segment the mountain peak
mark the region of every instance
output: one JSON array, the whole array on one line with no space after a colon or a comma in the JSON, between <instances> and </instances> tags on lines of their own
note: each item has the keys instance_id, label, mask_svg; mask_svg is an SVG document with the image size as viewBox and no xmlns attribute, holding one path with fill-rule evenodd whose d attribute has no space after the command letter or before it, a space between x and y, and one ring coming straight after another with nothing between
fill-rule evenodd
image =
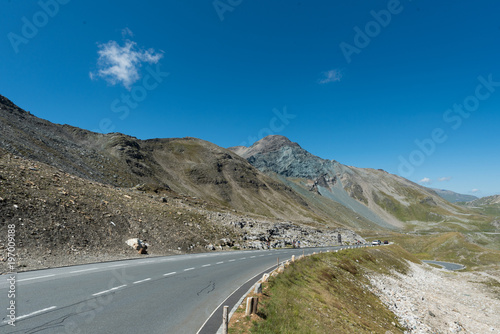
<instances>
[{"instance_id":1,"label":"mountain peak","mask_svg":"<svg viewBox=\"0 0 500 334\"><path fill-rule=\"evenodd\" d=\"M252 153L266 153L275 151L279 150L283 147L301 147L297 143L290 141L287 137L279 135L269 135L256 142L251 146L249 147L249 151L252 151Z\"/></svg>"},{"instance_id":2,"label":"mountain peak","mask_svg":"<svg viewBox=\"0 0 500 334\"><path fill-rule=\"evenodd\" d=\"M245 158L248 158L257 154L264 154L272 152L278 151L284 147L298 148L301 149L300 145L294 142L290 141L287 137L279 135L269 135L252 144L250 147L241 146L229 147L230 150Z\"/></svg>"},{"instance_id":3,"label":"mountain peak","mask_svg":"<svg viewBox=\"0 0 500 334\"><path fill-rule=\"evenodd\" d=\"M265 143L271 143L285 145L293 145L293 144L297 145L298 144L294 143L287 138L287 137L280 135L269 135L254 143L254 145L260 142Z\"/></svg>"}]
</instances>

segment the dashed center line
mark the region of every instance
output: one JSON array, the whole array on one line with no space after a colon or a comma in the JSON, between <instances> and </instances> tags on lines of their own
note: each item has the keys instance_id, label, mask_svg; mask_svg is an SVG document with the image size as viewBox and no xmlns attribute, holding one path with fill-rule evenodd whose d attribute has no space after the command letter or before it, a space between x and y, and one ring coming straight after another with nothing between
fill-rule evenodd
<instances>
[{"instance_id":1,"label":"dashed center line","mask_svg":"<svg viewBox=\"0 0 500 334\"><path fill-rule=\"evenodd\" d=\"M145 279L133 282L133 284L136 284L151 280L151 278L147 278Z\"/></svg>"},{"instance_id":2,"label":"dashed center line","mask_svg":"<svg viewBox=\"0 0 500 334\"><path fill-rule=\"evenodd\" d=\"M169 272L171 273L167 273L162 276L168 276L176 274L176 272Z\"/></svg>"},{"instance_id":3,"label":"dashed center line","mask_svg":"<svg viewBox=\"0 0 500 334\"><path fill-rule=\"evenodd\" d=\"M193 267L191 268L184 269L184 271L188 271L196 269Z\"/></svg>"},{"instance_id":4,"label":"dashed center line","mask_svg":"<svg viewBox=\"0 0 500 334\"><path fill-rule=\"evenodd\" d=\"M93 296L96 296L109 292L125 287L127 285L122 285L120 286L119 286L106 290L93 294Z\"/></svg>"},{"instance_id":5,"label":"dashed center line","mask_svg":"<svg viewBox=\"0 0 500 334\"><path fill-rule=\"evenodd\" d=\"M227 262L234 262L235 260L236 259L232 259Z\"/></svg>"},{"instance_id":6,"label":"dashed center line","mask_svg":"<svg viewBox=\"0 0 500 334\"><path fill-rule=\"evenodd\" d=\"M52 277L56 275L54 274L49 275L41 276L29 278L18 280L16 281L19 282L31 280L43 278Z\"/></svg>"},{"instance_id":7,"label":"dashed center line","mask_svg":"<svg viewBox=\"0 0 500 334\"><path fill-rule=\"evenodd\" d=\"M210 264L204 264L206 265L202 265L202 267L207 267L212 265Z\"/></svg>"},{"instance_id":8,"label":"dashed center line","mask_svg":"<svg viewBox=\"0 0 500 334\"><path fill-rule=\"evenodd\" d=\"M25 318L41 313L51 310L56 308L56 306L53 306L40 310L24 315L17 317L16 316L16 320L20 320L24 318ZM3 321L6 322L8 321Z\"/></svg>"},{"instance_id":9,"label":"dashed center line","mask_svg":"<svg viewBox=\"0 0 500 334\"><path fill-rule=\"evenodd\" d=\"M243 260L247 258L245 257L241 258L239 259L242 260Z\"/></svg>"},{"instance_id":10,"label":"dashed center line","mask_svg":"<svg viewBox=\"0 0 500 334\"><path fill-rule=\"evenodd\" d=\"M255 258L257 256L252 256L249 258Z\"/></svg>"},{"instance_id":11,"label":"dashed center line","mask_svg":"<svg viewBox=\"0 0 500 334\"><path fill-rule=\"evenodd\" d=\"M225 262L221 261L219 262L215 263L217 264L221 264Z\"/></svg>"}]
</instances>

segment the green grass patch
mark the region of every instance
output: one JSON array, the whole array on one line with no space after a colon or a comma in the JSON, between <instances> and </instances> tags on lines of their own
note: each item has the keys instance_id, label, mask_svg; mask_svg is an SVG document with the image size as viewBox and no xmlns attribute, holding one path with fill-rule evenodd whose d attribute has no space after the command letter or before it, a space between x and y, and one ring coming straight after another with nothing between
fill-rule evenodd
<instances>
[{"instance_id":1,"label":"green grass patch","mask_svg":"<svg viewBox=\"0 0 500 334\"><path fill-rule=\"evenodd\" d=\"M418 262L416 258L397 245L392 246L346 250L338 253L325 253L307 257L290 265L285 272L270 280L265 286L259 314L260 318L254 321L249 333L385 333L390 330L394 333L401 333L405 330L398 322L393 313L386 309L379 299L365 288L369 281L363 274L375 271L381 273L389 274L394 270L405 273L408 269L407 260Z\"/></svg>"},{"instance_id":2,"label":"green grass patch","mask_svg":"<svg viewBox=\"0 0 500 334\"><path fill-rule=\"evenodd\" d=\"M393 197L381 191L377 193L373 191L373 198L376 203L386 211L390 213L403 222L415 220L422 221L438 221L442 220L442 214L446 214L446 211L438 207L434 207L416 202L406 206L401 203ZM420 195L416 200L421 200L424 198Z\"/></svg>"}]
</instances>

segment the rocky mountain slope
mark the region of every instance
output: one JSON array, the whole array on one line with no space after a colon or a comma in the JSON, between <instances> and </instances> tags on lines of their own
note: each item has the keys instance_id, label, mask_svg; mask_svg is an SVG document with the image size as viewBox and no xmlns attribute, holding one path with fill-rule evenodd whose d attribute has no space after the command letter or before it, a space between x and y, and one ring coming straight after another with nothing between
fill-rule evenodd
<instances>
[{"instance_id":1,"label":"rocky mountain slope","mask_svg":"<svg viewBox=\"0 0 500 334\"><path fill-rule=\"evenodd\" d=\"M86 179L118 187L133 187L139 185L144 189L159 192L171 190L177 193L202 198L237 210L286 219L292 218L306 222L314 222L328 217L320 217L309 209L301 197L290 188L258 171L245 160L232 152L208 142L194 138L141 140L118 133L100 134L66 125L60 125L38 118L16 106L5 97L0 96L0 147L13 154L32 160L46 163L70 174Z\"/></svg>"},{"instance_id":2,"label":"rocky mountain slope","mask_svg":"<svg viewBox=\"0 0 500 334\"><path fill-rule=\"evenodd\" d=\"M313 155L283 136L268 136L249 147L234 147L229 149L247 159L251 164L269 175L275 176L306 198L310 206L314 206L315 199L312 194L320 195L323 199L340 204L350 209L360 216L370 221L380 228L400 229L405 227L405 223L414 221L427 222L444 222L451 221L468 222L471 217L469 212L444 200L433 191L398 176L390 174L382 170L359 168L344 165L336 161L323 159Z\"/></svg>"}]
</instances>

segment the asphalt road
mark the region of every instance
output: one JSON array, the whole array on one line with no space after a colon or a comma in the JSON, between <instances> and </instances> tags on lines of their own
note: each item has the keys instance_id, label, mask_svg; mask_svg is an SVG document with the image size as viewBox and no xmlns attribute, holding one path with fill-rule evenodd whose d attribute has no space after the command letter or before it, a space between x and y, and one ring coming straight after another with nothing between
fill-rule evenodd
<instances>
[{"instance_id":1,"label":"asphalt road","mask_svg":"<svg viewBox=\"0 0 500 334\"><path fill-rule=\"evenodd\" d=\"M438 261L427 260L423 260L422 262L429 263L441 266L442 267L447 270L453 271L457 270L461 270L465 268L465 266L459 264L446 262Z\"/></svg>"},{"instance_id":2,"label":"asphalt road","mask_svg":"<svg viewBox=\"0 0 500 334\"><path fill-rule=\"evenodd\" d=\"M197 333L210 316L225 299L251 278L268 270L276 265L278 257L280 262L302 254L336 249L340 247L327 247L323 248L291 249L264 251L237 251L160 257L92 264L27 272L16 274L15 298L8 298L10 286L8 281L9 275L4 275L0 280L0 333L151 333ZM11 300L15 300L15 327L8 324L9 304ZM211 328L204 327L203 333L215 332L213 323ZM232 296L238 298L249 289L244 289L239 296Z\"/></svg>"}]
</instances>

